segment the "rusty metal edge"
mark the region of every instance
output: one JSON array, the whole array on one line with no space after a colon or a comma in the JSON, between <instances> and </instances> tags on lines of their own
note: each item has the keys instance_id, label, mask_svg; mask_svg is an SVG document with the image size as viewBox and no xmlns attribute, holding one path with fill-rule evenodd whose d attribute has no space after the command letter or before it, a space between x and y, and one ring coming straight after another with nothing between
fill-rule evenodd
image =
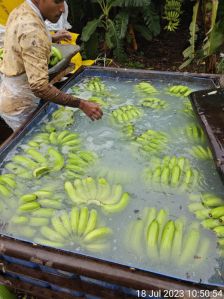
<instances>
[{"instance_id":1,"label":"rusty metal edge","mask_svg":"<svg viewBox=\"0 0 224 299\"><path fill-rule=\"evenodd\" d=\"M7 278L0 274L0 284L2 284L11 288L14 289L24 292L27 294L34 296L37 298L50 299L82 299L86 298L82 296L77 296L75 297L69 294L64 292L60 292L60 293L47 288L43 288L38 286L31 285L28 283L9 277L7 277Z\"/></svg>"},{"instance_id":2,"label":"rusty metal edge","mask_svg":"<svg viewBox=\"0 0 224 299\"><path fill-rule=\"evenodd\" d=\"M122 298L123 294L117 290L113 290L112 294L109 293L110 289L99 285L81 280L81 277L75 278L74 277L70 278L65 276L59 276L58 274L54 274L42 271L38 269L29 268L21 265L18 265L6 262L0 259L0 274L2 271L2 276L4 273L11 274L24 275L26 276L52 284L56 285L62 288L66 288L73 291L85 293L93 295L100 295L107 294L107 298L115 299L118 298Z\"/></svg>"},{"instance_id":3,"label":"rusty metal edge","mask_svg":"<svg viewBox=\"0 0 224 299\"><path fill-rule=\"evenodd\" d=\"M0 239L0 253L10 256L48 266L54 268L73 273L108 282L135 289L160 290L178 290L213 289L213 288L199 283L197 284L190 283L160 275L158 275L145 271L136 269L110 262L100 260L96 258L84 256L75 253L65 252L62 250L56 249L34 244L30 244L26 242L15 240L9 237L1 236Z\"/></svg>"}]
</instances>

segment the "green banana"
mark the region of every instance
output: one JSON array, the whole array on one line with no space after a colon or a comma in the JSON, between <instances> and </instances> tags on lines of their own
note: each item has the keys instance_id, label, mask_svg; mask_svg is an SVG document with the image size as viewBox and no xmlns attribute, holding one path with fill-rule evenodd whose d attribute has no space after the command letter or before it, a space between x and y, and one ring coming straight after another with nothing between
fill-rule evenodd
<instances>
[{"instance_id":1,"label":"green banana","mask_svg":"<svg viewBox=\"0 0 224 299\"><path fill-rule=\"evenodd\" d=\"M199 210L198 210L194 212L195 215L197 219L201 219L199 220L205 219L209 217L209 214L211 210L209 209L204 208Z\"/></svg>"},{"instance_id":2,"label":"green banana","mask_svg":"<svg viewBox=\"0 0 224 299\"><path fill-rule=\"evenodd\" d=\"M183 246L183 250L179 260L179 265L181 266L190 262L193 262L193 258L194 256L197 252L197 250L200 238L200 233L198 229L194 228L190 228L184 240Z\"/></svg>"},{"instance_id":3,"label":"green banana","mask_svg":"<svg viewBox=\"0 0 224 299\"><path fill-rule=\"evenodd\" d=\"M217 237L224 237L224 226L218 226L216 227L212 230L216 233Z\"/></svg>"},{"instance_id":4,"label":"green banana","mask_svg":"<svg viewBox=\"0 0 224 299\"><path fill-rule=\"evenodd\" d=\"M106 227L101 227L99 228L98 228L90 232L86 235L84 236L83 241L85 243L89 243L97 241L100 239L104 238L112 234L112 230L110 228Z\"/></svg>"},{"instance_id":5,"label":"green banana","mask_svg":"<svg viewBox=\"0 0 224 299\"><path fill-rule=\"evenodd\" d=\"M171 186L173 187L177 187L179 183L180 180L181 170L180 166L176 165L172 168L171 179Z\"/></svg>"},{"instance_id":6,"label":"green banana","mask_svg":"<svg viewBox=\"0 0 224 299\"><path fill-rule=\"evenodd\" d=\"M22 196L21 195L20 200L22 203L31 202L37 199L37 198L36 194L26 194Z\"/></svg>"},{"instance_id":7,"label":"green banana","mask_svg":"<svg viewBox=\"0 0 224 299\"><path fill-rule=\"evenodd\" d=\"M163 228L168 216L168 212L166 210L163 209L159 210L159 211L156 217L156 221L158 222L159 226L159 231L158 242L160 242L162 234Z\"/></svg>"},{"instance_id":8,"label":"green banana","mask_svg":"<svg viewBox=\"0 0 224 299\"><path fill-rule=\"evenodd\" d=\"M168 262L171 254L171 251L174 237L175 229L175 225L173 221L171 220L169 220L165 225L163 229L161 238L159 251L160 253L160 259L165 262Z\"/></svg>"},{"instance_id":9,"label":"green banana","mask_svg":"<svg viewBox=\"0 0 224 299\"><path fill-rule=\"evenodd\" d=\"M95 229L97 224L97 211L94 209L92 209L89 214L89 217L88 222L86 228L84 232L84 235L88 235L87 234Z\"/></svg>"},{"instance_id":10,"label":"green banana","mask_svg":"<svg viewBox=\"0 0 224 299\"><path fill-rule=\"evenodd\" d=\"M28 202L19 206L18 209L19 212L27 212L35 210L40 208L41 207L39 202L33 201L32 202Z\"/></svg>"},{"instance_id":11,"label":"green banana","mask_svg":"<svg viewBox=\"0 0 224 299\"><path fill-rule=\"evenodd\" d=\"M111 205L107 204L109 205L104 205L102 206L102 210L106 213L115 213L120 212L128 205L130 198L129 193L125 192L121 197L120 201L118 203Z\"/></svg>"},{"instance_id":12,"label":"green banana","mask_svg":"<svg viewBox=\"0 0 224 299\"><path fill-rule=\"evenodd\" d=\"M64 241L64 237L59 234L59 233L52 229L48 227L44 226L42 227L41 227L40 231L43 236L47 239L54 242L56 241L57 242L62 242Z\"/></svg>"},{"instance_id":13,"label":"green banana","mask_svg":"<svg viewBox=\"0 0 224 299\"><path fill-rule=\"evenodd\" d=\"M201 222L202 226L207 229L212 229L218 226L220 226L220 221L218 219L214 219L210 218L208 219L206 219Z\"/></svg>"},{"instance_id":14,"label":"green banana","mask_svg":"<svg viewBox=\"0 0 224 299\"><path fill-rule=\"evenodd\" d=\"M0 175L0 184L4 184L3 185L5 184L9 186L11 188L15 188L17 184L15 180L14 179L14 175L4 174L5 175Z\"/></svg>"},{"instance_id":15,"label":"green banana","mask_svg":"<svg viewBox=\"0 0 224 299\"><path fill-rule=\"evenodd\" d=\"M80 211L79 218L79 220L77 232L79 236L82 236L84 233L87 227L89 215L89 211L87 207L82 207Z\"/></svg>"},{"instance_id":16,"label":"green banana","mask_svg":"<svg viewBox=\"0 0 224 299\"><path fill-rule=\"evenodd\" d=\"M63 168L64 164L64 158L57 150L53 148L49 148L48 151L48 155L49 153L50 157L53 157L54 164L55 165L51 167L51 171L55 172L61 170Z\"/></svg>"},{"instance_id":17,"label":"green banana","mask_svg":"<svg viewBox=\"0 0 224 299\"><path fill-rule=\"evenodd\" d=\"M34 168L38 167L38 164L29 158L19 155L15 155L12 159L12 161L13 161L24 166L28 168Z\"/></svg>"},{"instance_id":18,"label":"green banana","mask_svg":"<svg viewBox=\"0 0 224 299\"><path fill-rule=\"evenodd\" d=\"M44 165L47 165L47 159L41 154L36 150L34 149L29 149L25 150L26 153L37 162Z\"/></svg>"},{"instance_id":19,"label":"green banana","mask_svg":"<svg viewBox=\"0 0 224 299\"><path fill-rule=\"evenodd\" d=\"M215 196L212 194L204 194L202 197L202 202L205 206L210 208L214 207L218 207L224 204L224 203L223 199L219 198L220 197Z\"/></svg>"},{"instance_id":20,"label":"green banana","mask_svg":"<svg viewBox=\"0 0 224 299\"><path fill-rule=\"evenodd\" d=\"M176 262L179 258L181 254L182 248L183 238L184 232L184 228L185 220L182 218L180 218L175 221L175 231L173 239L172 249L171 252L171 256L172 260Z\"/></svg>"},{"instance_id":21,"label":"green banana","mask_svg":"<svg viewBox=\"0 0 224 299\"><path fill-rule=\"evenodd\" d=\"M69 237L69 233L68 231L63 224L61 219L57 216L55 216L51 218L51 224L54 229L54 231L58 233L61 237L62 238L67 238Z\"/></svg>"},{"instance_id":22,"label":"green banana","mask_svg":"<svg viewBox=\"0 0 224 299\"><path fill-rule=\"evenodd\" d=\"M28 217L24 216L13 216L11 219L11 223L16 224L23 224L28 223L29 219Z\"/></svg>"},{"instance_id":23,"label":"green banana","mask_svg":"<svg viewBox=\"0 0 224 299\"><path fill-rule=\"evenodd\" d=\"M204 207L201 202L195 202L190 204L189 203L188 208L190 212L194 212L198 210L202 210Z\"/></svg>"},{"instance_id":24,"label":"green banana","mask_svg":"<svg viewBox=\"0 0 224 299\"><path fill-rule=\"evenodd\" d=\"M147 215L143 218L144 220L145 225L144 228L144 239L147 240L147 232L148 228L152 221L156 218L157 212L158 211L154 208L151 208L147 209Z\"/></svg>"},{"instance_id":25,"label":"green banana","mask_svg":"<svg viewBox=\"0 0 224 299\"><path fill-rule=\"evenodd\" d=\"M42 166L37 168L35 169L34 169L32 173L34 177L39 178L43 176L48 173L49 173L50 169L46 166Z\"/></svg>"},{"instance_id":26,"label":"green banana","mask_svg":"<svg viewBox=\"0 0 224 299\"><path fill-rule=\"evenodd\" d=\"M11 191L6 187L0 184L0 194L4 197L9 197L11 195Z\"/></svg>"},{"instance_id":27,"label":"green banana","mask_svg":"<svg viewBox=\"0 0 224 299\"><path fill-rule=\"evenodd\" d=\"M159 225L157 221L158 220L153 220L149 226L147 232L147 251L148 255L152 260L157 259L158 259L159 255L158 248L158 243L159 229Z\"/></svg>"},{"instance_id":28,"label":"green banana","mask_svg":"<svg viewBox=\"0 0 224 299\"><path fill-rule=\"evenodd\" d=\"M210 210L209 215L210 217L216 219L216 218L220 218L220 217L224 216L224 205L222 206L221 206L214 208Z\"/></svg>"},{"instance_id":29,"label":"green banana","mask_svg":"<svg viewBox=\"0 0 224 299\"><path fill-rule=\"evenodd\" d=\"M72 208L70 215L70 217L71 227L74 234L77 234L78 232L79 216L79 209L77 207L73 207L75 208Z\"/></svg>"},{"instance_id":30,"label":"green banana","mask_svg":"<svg viewBox=\"0 0 224 299\"><path fill-rule=\"evenodd\" d=\"M72 233L72 228L70 219L70 215L67 212L63 212L60 216L60 218L62 222L63 225L67 231L70 236Z\"/></svg>"},{"instance_id":31,"label":"green banana","mask_svg":"<svg viewBox=\"0 0 224 299\"><path fill-rule=\"evenodd\" d=\"M129 245L134 252L134 253L139 255L141 256L143 252L142 253L143 243L143 239L144 221L140 219L136 219L138 220L134 221L130 231L129 232Z\"/></svg>"}]
</instances>

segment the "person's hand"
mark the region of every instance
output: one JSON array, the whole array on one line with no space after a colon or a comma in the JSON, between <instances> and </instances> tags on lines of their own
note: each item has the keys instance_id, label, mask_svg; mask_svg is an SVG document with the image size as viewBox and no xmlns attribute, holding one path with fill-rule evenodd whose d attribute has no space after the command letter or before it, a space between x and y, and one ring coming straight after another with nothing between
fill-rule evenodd
<instances>
[{"instance_id":1,"label":"person's hand","mask_svg":"<svg viewBox=\"0 0 224 299\"><path fill-rule=\"evenodd\" d=\"M52 37L52 42L56 43L60 43L62 40L67 41L71 41L72 37L70 33L68 31L64 30L60 30L56 32Z\"/></svg>"},{"instance_id":2,"label":"person's hand","mask_svg":"<svg viewBox=\"0 0 224 299\"><path fill-rule=\"evenodd\" d=\"M81 100L80 102L79 109L81 109L92 121L97 120L102 118L103 113L99 105L86 100Z\"/></svg>"}]
</instances>

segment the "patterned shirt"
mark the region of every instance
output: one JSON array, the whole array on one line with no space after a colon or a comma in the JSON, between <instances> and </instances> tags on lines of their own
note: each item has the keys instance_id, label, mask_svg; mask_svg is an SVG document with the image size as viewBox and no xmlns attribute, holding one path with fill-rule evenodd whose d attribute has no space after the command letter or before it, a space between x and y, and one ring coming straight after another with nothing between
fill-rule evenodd
<instances>
[{"instance_id":1,"label":"patterned shirt","mask_svg":"<svg viewBox=\"0 0 224 299\"><path fill-rule=\"evenodd\" d=\"M51 42L49 38L48 32L43 21L31 7L28 3L25 2L13 10L9 17L7 22L4 43L4 58L0 67L0 71L7 76L11 77L20 75L26 73L30 87L33 89L37 90L43 86L47 85L49 81L48 69L48 65L50 57L51 47Z\"/></svg>"}]
</instances>

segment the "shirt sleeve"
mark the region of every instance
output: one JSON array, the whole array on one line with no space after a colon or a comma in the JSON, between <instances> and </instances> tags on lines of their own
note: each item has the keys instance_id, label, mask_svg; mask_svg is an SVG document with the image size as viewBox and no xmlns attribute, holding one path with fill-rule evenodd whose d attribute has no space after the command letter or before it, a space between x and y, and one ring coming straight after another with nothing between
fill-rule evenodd
<instances>
[{"instance_id":1,"label":"shirt sleeve","mask_svg":"<svg viewBox=\"0 0 224 299\"><path fill-rule=\"evenodd\" d=\"M32 91L37 97L42 99L46 101L51 101L64 106L79 107L80 99L74 97L70 95L65 94L55 87L49 83L48 62L50 54L50 50L46 38L40 34L40 30L36 30L31 28L31 30L22 33L20 38L20 42L22 57L24 63L24 67L27 75L29 84Z\"/></svg>"},{"instance_id":2,"label":"shirt sleeve","mask_svg":"<svg viewBox=\"0 0 224 299\"><path fill-rule=\"evenodd\" d=\"M29 84L30 84L31 90L36 90L40 89L48 84L49 80L48 69L48 62L50 54L49 44L46 42L46 38L40 34L41 30L37 30L31 27L30 30L27 30L21 34L20 40L21 52L25 70L27 75Z\"/></svg>"}]
</instances>

